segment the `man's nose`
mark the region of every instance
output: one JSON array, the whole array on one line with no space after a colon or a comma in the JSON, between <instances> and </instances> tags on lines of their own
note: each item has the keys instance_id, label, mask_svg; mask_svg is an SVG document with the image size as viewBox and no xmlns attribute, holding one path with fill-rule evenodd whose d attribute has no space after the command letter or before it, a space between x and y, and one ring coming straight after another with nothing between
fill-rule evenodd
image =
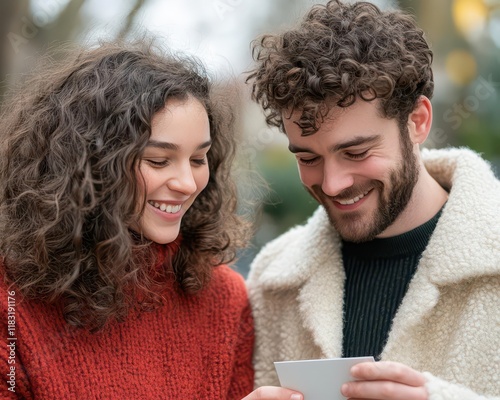
<instances>
[{"instance_id":1,"label":"man's nose","mask_svg":"<svg viewBox=\"0 0 500 400\"><path fill-rule=\"evenodd\" d=\"M329 162L324 164L322 188L322 190L327 196L334 197L336 196L346 189L350 187L354 184L354 178L352 173L344 167L342 167L337 163Z\"/></svg>"}]
</instances>

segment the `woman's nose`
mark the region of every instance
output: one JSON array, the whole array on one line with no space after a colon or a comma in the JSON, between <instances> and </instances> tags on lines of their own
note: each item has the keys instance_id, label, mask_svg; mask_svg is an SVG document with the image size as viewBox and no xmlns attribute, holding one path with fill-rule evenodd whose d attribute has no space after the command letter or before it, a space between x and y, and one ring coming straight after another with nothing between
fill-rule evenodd
<instances>
[{"instance_id":1,"label":"woman's nose","mask_svg":"<svg viewBox=\"0 0 500 400\"><path fill-rule=\"evenodd\" d=\"M196 192L197 187L196 183L191 166L184 166L177 168L174 176L170 178L167 182L168 187L172 190L180 192L185 194L190 195Z\"/></svg>"}]
</instances>

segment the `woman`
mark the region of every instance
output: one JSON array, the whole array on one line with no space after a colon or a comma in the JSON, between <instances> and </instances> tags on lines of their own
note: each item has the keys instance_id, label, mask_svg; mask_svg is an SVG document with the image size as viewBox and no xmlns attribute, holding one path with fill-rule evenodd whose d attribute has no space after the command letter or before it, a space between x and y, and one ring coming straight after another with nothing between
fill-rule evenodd
<instances>
[{"instance_id":1,"label":"woman","mask_svg":"<svg viewBox=\"0 0 500 400\"><path fill-rule=\"evenodd\" d=\"M2 345L0 351L0 371L7 398L48 399L92 398L143 399L239 399L252 390L253 375L251 360L253 329L243 279L225 265L234 259L236 248L243 245L248 231L246 223L235 214L236 196L229 169L235 148L230 113L220 102L198 61L162 52L149 42L132 44L109 43L67 55L63 62L37 75L11 99L2 116L0 155L1 281Z\"/></svg>"}]
</instances>

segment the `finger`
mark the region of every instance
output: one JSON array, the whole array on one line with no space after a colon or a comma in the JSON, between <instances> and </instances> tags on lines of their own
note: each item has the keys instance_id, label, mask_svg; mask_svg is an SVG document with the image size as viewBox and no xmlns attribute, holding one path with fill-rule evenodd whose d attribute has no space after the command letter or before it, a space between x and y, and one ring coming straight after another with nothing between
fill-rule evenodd
<instances>
[{"instance_id":1,"label":"finger","mask_svg":"<svg viewBox=\"0 0 500 400\"><path fill-rule=\"evenodd\" d=\"M399 400L427 400L428 396L425 387L422 386L418 387L410 386L391 381L356 381L344 384L341 389L342 395L352 400L356 399Z\"/></svg>"},{"instance_id":2,"label":"finger","mask_svg":"<svg viewBox=\"0 0 500 400\"><path fill-rule=\"evenodd\" d=\"M242 400L303 400L303 396L298 392L288 389L280 387L268 386L264 386L258 388L251 393Z\"/></svg>"},{"instance_id":3,"label":"finger","mask_svg":"<svg viewBox=\"0 0 500 400\"><path fill-rule=\"evenodd\" d=\"M407 385L416 387L423 386L426 381L424 375L408 366L400 363L387 361L381 361L379 362L370 362L358 364L352 367L350 371L353 377L359 380L368 381L373 381L384 380L398 382Z\"/></svg>"}]
</instances>

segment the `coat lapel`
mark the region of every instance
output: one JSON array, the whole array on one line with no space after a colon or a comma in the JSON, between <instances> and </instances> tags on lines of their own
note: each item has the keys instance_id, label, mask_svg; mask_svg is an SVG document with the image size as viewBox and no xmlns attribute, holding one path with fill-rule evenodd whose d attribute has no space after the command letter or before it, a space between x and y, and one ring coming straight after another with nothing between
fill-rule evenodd
<instances>
[{"instance_id":1,"label":"coat lapel","mask_svg":"<svg viewBox=\"0 0 500 400\"><path fill-rule=\"evenodd\" d=\"M486 162L470 150L460 149L423 151L423 157L427 170L441 185L450 191L450 196L428 245L422 256L417 271L405 297L394 319L387 344L382 355L382 359L393 359L395 351L401 352L401 345L417 324L421 323L423 318L431 312L439 301L440 291L444 287L482 275L498 275L500 255L500 228L497 222L500 203L497 195L499 184Z\"/></svg>"},{"instance_id":2,"label":"coat lapel","mask_svg":"<svg viewBox=\"0 0 500 400\"><path fill-rule=\"evenodd\" d=\"M330 223L323 207L319 207L300 232L300 236L303 240L292 240L293 244L282 257L272 260L258 280L264 289L276 291L291 289L296 290L301 319L304 328L311 332L315 343L321 350L324 357L340 357L342 342L343 294L344 275L340 247L340 240Z\"/></svg>"},{"instance_id":3,"label":"coat lapel","mask_svg":"<svg viewBox=\"0 0 500 400\"><path fill-rule=\"evenodd\" d=\"M340 248L340 238L331 225L323 207L319 208L308 225L311 240L307 241L307 245L301 258L308 264L307 268L310 272L309 279L304 282L298 293L299 308L305 328L311 332L317 346L321 349L323 356L329 358L342 356L343 287L345 276L342 265L342 258Z\"/></svg>"},{"instance_id":4,"label":"coat lapel","mask_svg":"<svg viewBox=\"0 0 500 400\"><path fill-rule=\"evenodd\" d=\"M328 358L341 357L342 353L343 295L344 271L337 266L342 262L338 251L331 253L322 260L318 260L322 268L317 268L308 281L303 286L299 292L298 298L300 313L304 322L304 327L311 332L316 344L321 350L324 357Z\"/></svg>"}]
</instances>

